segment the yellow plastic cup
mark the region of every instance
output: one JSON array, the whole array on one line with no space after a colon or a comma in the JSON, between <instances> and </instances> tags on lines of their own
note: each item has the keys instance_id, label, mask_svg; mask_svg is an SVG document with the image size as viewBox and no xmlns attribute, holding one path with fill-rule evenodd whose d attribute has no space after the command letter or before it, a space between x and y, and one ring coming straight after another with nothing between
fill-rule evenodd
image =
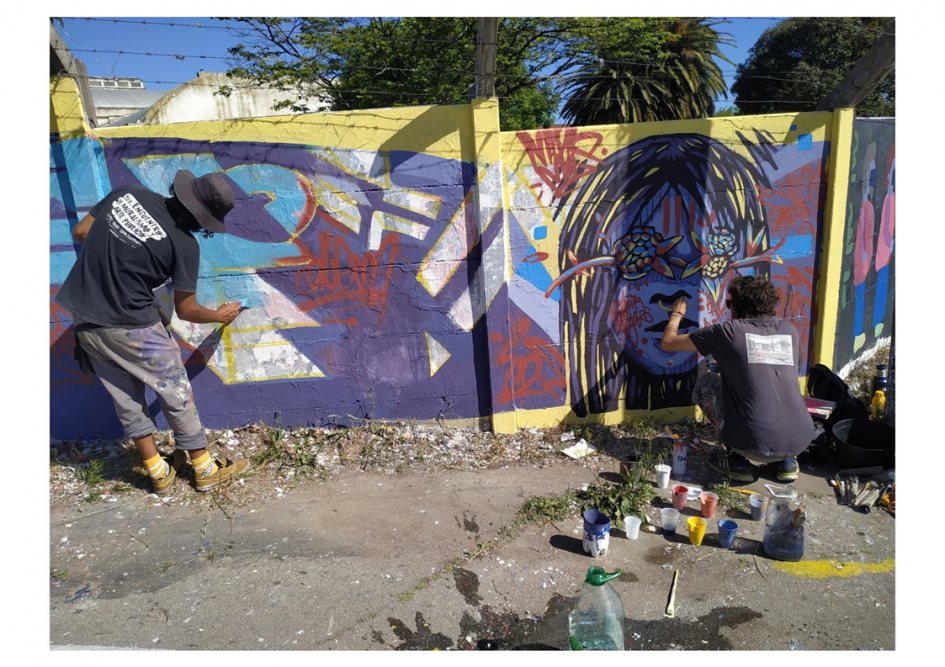
<instances>
[{"instance_id":1,"label":"yellow plastic cup","mask_svg":"<svg viewBox=\"0 0 945 667\"><path fill-rule=\"evenodd\" d=\"M691 544L697 546L701 545L705 532L707 523L706 520L700 517L691 517L688 519L689 539Z\"/></svg>"}]
</instances>

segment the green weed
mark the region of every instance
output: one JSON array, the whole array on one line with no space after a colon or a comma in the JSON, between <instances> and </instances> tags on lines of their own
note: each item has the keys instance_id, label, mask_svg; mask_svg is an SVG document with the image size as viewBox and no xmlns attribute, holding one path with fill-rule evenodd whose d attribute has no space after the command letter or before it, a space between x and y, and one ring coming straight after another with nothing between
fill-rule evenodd
<instances>
[{"instance_id":1,"label":"green weed","mask_svg":"<svg viewBox=\"0 0 945 667\"><path fill-rule=\"evenodd\" d=\"M94 459L87 464L76 469L76 476L78 480L83 482L87 486L93 487L105 481L105 476L104 474L106 463L105 459Z\"/></svg>"}]
</instances>

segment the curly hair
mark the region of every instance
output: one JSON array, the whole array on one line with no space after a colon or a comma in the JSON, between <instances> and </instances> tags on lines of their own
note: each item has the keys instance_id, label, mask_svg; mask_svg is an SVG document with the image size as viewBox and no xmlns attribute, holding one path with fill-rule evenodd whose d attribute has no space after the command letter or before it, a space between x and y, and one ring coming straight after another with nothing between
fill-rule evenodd
<instances>
[{"instance_id":1,"label":"curly hair","mask_svg":"<svg viewBox=\"0 0 945 667\"><path fill-rule=\"evenodd\" d=\"M775 310L780 300L779 293L772 283L765 277L745 275L732 278L728 288L728 301L734 317L743 318L776 315Z\"/></svg>"}]
</instances>

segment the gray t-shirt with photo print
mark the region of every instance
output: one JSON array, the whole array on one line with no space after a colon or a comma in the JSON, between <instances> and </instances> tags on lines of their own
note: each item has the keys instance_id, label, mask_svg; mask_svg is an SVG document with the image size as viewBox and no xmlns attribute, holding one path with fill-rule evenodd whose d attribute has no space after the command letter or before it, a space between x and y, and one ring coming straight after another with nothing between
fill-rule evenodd
<instances>
[{"instance_id":1,"label":"gray t-shirt with photo print","mask_svg":"<svg viewBox=\"0 0 945 667\"><path fill-rule=\"evenodd\" d=\"M741 318L699 329L689 336L697 349L703 356L712 355L718 363L722 387L722 441L728 447L769 456L794 456L807 448L814 434L814 425L800 392L799 383L800 352L798 332L793 325L774 316L751 318Z\"/></svg>"}]
</instances>

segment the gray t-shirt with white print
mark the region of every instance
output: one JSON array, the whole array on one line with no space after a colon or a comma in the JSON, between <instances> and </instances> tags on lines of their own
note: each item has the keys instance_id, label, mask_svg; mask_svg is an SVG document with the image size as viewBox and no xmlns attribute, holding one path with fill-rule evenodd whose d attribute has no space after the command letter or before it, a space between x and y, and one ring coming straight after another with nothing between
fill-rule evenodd
<instances>
[{"instance_id":1,"label":"gray t-shirt with white print","mask_svg":"<svg viewBox=\"0 0 945 667\"><path fill-rule=\"evenodd\" d=\"M800 348L798 332L793 325L774 316L769 317L741 318L699 329L689 337L703 356L712 355L718 363L722 386L722 441L727 447L772 456L794 456L807 448L814 434L814 426L799 389Z\"/></svg>"}]
</instances>

